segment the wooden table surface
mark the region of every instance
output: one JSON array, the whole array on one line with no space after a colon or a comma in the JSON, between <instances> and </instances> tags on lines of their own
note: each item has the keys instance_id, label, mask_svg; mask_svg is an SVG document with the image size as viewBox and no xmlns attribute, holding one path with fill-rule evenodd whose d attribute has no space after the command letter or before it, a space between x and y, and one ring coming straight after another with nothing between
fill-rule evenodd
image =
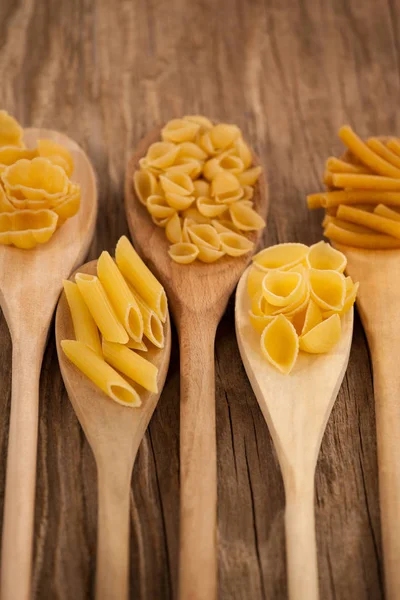
<instances>
[{"instance_id":1,"label":"wooden table surface","mask_svg":"<svg viewBox=\"0 0 400 600\"><path fill-rule=\"evenodd\" d=\"M123 201L123 177L126 160L138 142L154 125L186 113L200 113L240 125L260 157L270 180L270 211L264 244L290 241L315 242L321 238L320 213L306 210L305 195L318 190L325 157L341 150L335 133L342 123L349 123L362 135L400 132L399 85L400 3L396 0L349 2L345 0L218 0L68 0L0 0L0 104L27 126L58 128L77 140L88 152L99 178L100 208L96 235L89 256L94 259L104 249L112 250L120 235L128 233ZM284 499L282 481L271 439L245 374L235 341L233 297L218 329L216 345L216 387L219 495L218 516L220 599L283 599L287 597L283 517ZM356 316L353 345L348 369L324 437L316 473L316 519L320 588L322 599L382 599L383 583L374 407L370 361L364 333ZM52 329L42 370L33 585L35 598L75 600L93 597L96 544L96 476L94 459L68 399L59 372ZM172 599L177 593L179 474L179 365L176 333L166 387L138 455L131 490L131 598ZM0 507L2 515L11 383L11 343L4 317L0 318Z\"/></svg>"}]
</instances>

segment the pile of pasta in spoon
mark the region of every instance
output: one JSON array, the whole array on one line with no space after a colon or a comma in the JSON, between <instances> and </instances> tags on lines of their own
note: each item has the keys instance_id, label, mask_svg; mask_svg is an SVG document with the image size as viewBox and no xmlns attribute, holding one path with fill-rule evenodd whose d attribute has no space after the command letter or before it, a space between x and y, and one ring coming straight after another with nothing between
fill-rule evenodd
<instances>
[{"instance_id":1,"label":"pile of pasta in spoon","mask_svg":"<svg viewBox=\"0 0 400 600\"><path fill-rule=\"evenodd\" d=\"M60 345L67 357L111 399L124 406L137 407L141 405L140 386L152 392L157 392L158 368L141 354L147 352L150 345L160 348L164 347L164 324L167 318L167 298L163 287L140 258L127 238L123 235L116 246L115 262L108 252L103 252L97 262L97 276L86 273L76 273L75 282L64 280L64 290L70 310L76 340L63 340Z\"/></svg>"},{"instance_id":2,"label":"pile of pasta in spoon","mask_svg":"<svg viewBox=\"0 0 400 600\"><path fill-rule=\"evenodd\" d=\"M240 129L236 125L220 123L215 125L205 117L195 115L169 121L161 131L162 140L151 145L146 154L139 162L139 168L134 174L134 189L138 198L146 207L156 225L165 228L165 234L170 243L169 254L173 261L187 265L197 259L210 264L226 255L237 257L250 252L255 244L243 234L264 228L265 222L253 207L254 189L262 171L261 166L252 166L253 160L251 151L243 139Z\"/></svg>"},{"instance_id":3,"label":"pile of pasta in spoon","mask_svg":"<svg viewBox=\"0 0 400 600\"><path fill-rule=\"evenodd\" d=\"M310 247L299 243L286 243L266 248L253 257L253 264L248 274L247 287L251 303L249 314L250 323L260 336L260 349L265 359L285 375L292 371L300 351L312 354L328 353L340 339L341 331L341 317L354 305L359 284L352 281L351 277L345 277L343 273L347 263L345 255L322 241Z\"/></svg>"},{"instance_id":4,"label":"pile of pasta in spoon","mask_svg":"<svg viewBox=\"0 0 400 600\"><path fill-rule=\"evenodd\" d=\"M36 148L30 149L25 147L23 140L23 130L17 121L2 109L0 113L0 244L11 245L24 249L31 249L37 245L48 242L56 230L69 218L76 214L80 206L80 186L70 180L73 170L73 160L69 150L49 139L38 139Z\"/></svg>"},{"instance_id":5,"label":"pile of pasta in spoon","mask_svg":"<svg viewBox=\"0 0 400 600\"><path fill-rule=\"evenodd\" d=\"M327 159L324 181L328 188L327 192L312 194L306 198L310 209L325 207L326 215L323 223L325 236L336 242L355 247L374 249L400 248L400 139L371 137L364 143L349 126L342 126L339 131L339 137L348 149L341 160L331 156Z\"/></svg>"}]
</instances>

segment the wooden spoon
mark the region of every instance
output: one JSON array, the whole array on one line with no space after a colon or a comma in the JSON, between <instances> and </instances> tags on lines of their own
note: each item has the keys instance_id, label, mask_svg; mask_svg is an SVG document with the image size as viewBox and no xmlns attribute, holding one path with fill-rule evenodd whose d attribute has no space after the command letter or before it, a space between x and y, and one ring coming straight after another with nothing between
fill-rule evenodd
<instances>
[{"instance_id":1,"label":"wooden spoon","mask_svg":"<svg viewBox=\"0 0 400 600\"><path fill-rule=\"evenodd\" d=\"M347 367L353 331L353 310L349 311L342 320L342 334L339 342L330 353L319 355L309 355L301 352L291 374L283 375L266 361L261 353L260 337L251 326L248 316L250 301L247 291L247 270L241 278L237 288L235 311L236 333L242 361L274 442L281 468L286 498L285 518L287 565L289 596L291 600L316 600L318 596L318 579L314 511L314 478L317 459L323 434Z\"/></svg>"},{"instance_id":2,"label":"wooden spoon","mask_svg":"<svg viewBox=\"0 0 400 600\"><path fill-rule=\"evenodd\" d=\"M35 491L40 371L48 330L56 303L62 287L62 279L67 277L86 255L93 236L97 212L97 192L94 171L86 154L73 140L58 132L42 129L25 129L25 141L28 147L35 147L37 139L46 138L62 144L72 152L75 166L72 179L81 185L82 199L79 213L64 224L54 235L48 243L30 250L23 250L7 246L0 246L0 304L8 324L12 340L12 390L2 547L1 600L27 600L30 596L33 523Z\"/></svg>"},{"instance_id":3,"label":"wooden spoon","mask_svg":"<svg viewBox=\"0 0 400 600\"><path fill-rule=\"evenodd\" d=\"M59 301L56 316L56 336L58 357L63 378L71 402L91 447L96 460L98 476L98 533L96 587L96 600L124 600L128 598L129 582L129 513L131 478L134 463L138 449L160 396L165 380L169 364L171 344L171 334L169 316L164 326L165 344L164 349L158 349L149 344L149 351L143 355L159 368L157 381L159 392L156 394L140 388L142 403L141 408L128 408L115 403L102 392L66 358L60 344L63 339L75 339L72 321L64 291ZM96 274L97 261L93 261L79 268L79 272Z\"/></svg>"},{"instance_id":4,"label":"wooden spoon","mask_svg":"<svg viewBox=\"0 0 400 600\"><path fill-rule=\"evenodd\" d=\"M180 423L180 554L179 593L181 600L213 600L217 593L217 550L216 546L217 524L216 511L217 503L215 404L214 355L214 343L217 326L238 279L250 260L250 255L238 258L225 257L214 264L194 263L190 265L180 265L172 261L167 253L169 245L163 230L155 226L145 208L136 197L133 187L133 175L138 166L138 160L145 155L150 144L161 138L158 128L142 140L127 167L125 185L125 205L128 223L137 251L142 255L163 284L167 292L171 310L178 330L180 346L181 396ZM264 176L261 177L255 191L254 201L257 211L266 218L268 206L268 195ZM256 244L262 235L259 231L251 237Z\"/></svg>"}]
</instances>

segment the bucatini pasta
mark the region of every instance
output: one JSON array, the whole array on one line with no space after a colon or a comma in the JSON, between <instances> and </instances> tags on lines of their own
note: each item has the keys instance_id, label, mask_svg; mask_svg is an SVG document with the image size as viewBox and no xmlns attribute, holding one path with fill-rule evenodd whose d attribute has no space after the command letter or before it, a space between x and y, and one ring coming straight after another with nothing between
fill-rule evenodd
<instances>
[{"instance_id":1,"label":"bucatini pasta","mask_svg":"<svg viewBox=\"0 0 400 600\"><path fill-rule=\"evenodd\" d=\"M343 274L346 264L345 256L325 242L320 242L310 247L297 243L276 245L262 251L253 257L253 264L248 274L247 289L251 302L249 317L251 325L260 336L260 348L263 355L274 366L284 374L290 373L296 362L299 351L317 354L329 352L339 340L341 332L341 317L354 305L359 285Z\"/></svg>"},{"instance_id":2,"label":"bucatini pasta","mask_svg":"<svg viewBox=\"0 0 400 600\"><path fill-rule=\"evenodd\" d=\"M70 180L73 170L73 159L69 151L61 145L45 138L38 140L36 148L26 148L23 141L23 128L5 111L0 111L0 211L1 223L0 244L8 244L24 249L31 249L37 245L48 242L56 230L68 219L78 212L80 205L80 186Z\"/></svg>"},{"instance_id":3,"label":"bucatini pasta","mask_svg":"<svg viewBox=\"0 0 400 600\"><path fill-rule=\"evenodd\" d=\"M166 236L171 245L168 252L172 260L181 264L189 264L197 259L203 262L213 262L224 256L239 256L253 251L254 243L244 234L264 228L265 222L254 209L252 200L255 186L262 172L261 166L252 166L252 153L242 137L240 129L235 125L220 123L215 125L204 116L193 115L169 121L161 131L162 140L152 144L143 158L139 162L139 168L133 175L133 186L138 199L147 209L156 225L165 229ZM205 225L209 226L206 236L196 234L196 225Z\"/></svg>"},{"instance_id":4,"label":"bucatini pasta","mask_svg":"<svg viewBox=\"0 0 400 600\"><path fill-rule=\"evenodd\" d=\"M156 393L158 389L157 379L158 369L151 361L142 356L137 352L147 352L149 344L159 348L164 348L164 328L160 318L153 309L149 307L145 299L151 298L156 306L164 305L162 310L164 321L167 317L167 302L164 290L147 268L136 253L128 240L120 239L119 256L126 272L138 271L139 275L133 288L132 277L128 279L108 252L103 252L97 263L97 276L79 272L75 277L76 283L69 281L63 281L65 294L70 310L76 340L62 340L61 345L68 358L107 395L117 402L126 406L136 407L141 405L140 392L132 384L137 384L147 390ZM129 264L130 257L133 257L133 263Z\"/></svg>"},{"instance_id":5,"label":"bucatini pasta","mask_svg":"<svg viewBox=\"0 0 400 600\"><path fill-rule=\"evenodd\" d=\"M371 137L365 143L355 134L349 126L344 126L339 131L339 136L347 147L347 152L341 160L330 156L326 162L326 170L323 181L329 187L329 191L308 195L307 200L309 209L325 208L326 216L323 222L324 235L335 242L350 246L369 249L391 249L400 247L400 215L396 210L400 205L400 140L393 138L381 138Z\"/></svg>"}]
</instances>

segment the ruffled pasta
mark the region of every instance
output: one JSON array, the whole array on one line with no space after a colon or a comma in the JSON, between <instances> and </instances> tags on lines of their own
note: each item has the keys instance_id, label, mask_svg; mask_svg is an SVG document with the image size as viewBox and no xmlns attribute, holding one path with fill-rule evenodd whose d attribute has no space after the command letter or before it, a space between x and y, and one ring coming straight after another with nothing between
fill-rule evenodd
<instances>
[{"instance_id":1,"label":"ruffled pasta","mask_svg":"<svg viewBox=\"0 0 400 600\"><path fill-rule=\"evenodd\" d=\"M190 115L181 119L175 119L166 124L161 133L162 140L152 144L144 157L139 160L139 169L134 173L133 184L137 199L146 207L156 225L165 229L167 239L174 246L169 253L173 260L181 264L188 264L196 259L205 262L213 262L225 255L238 257L253 251L254 243L241 233L259 230L266 224L254 209L253 199L255 187L262 172L261 167L252 167L253 158L251 151L243 139L240 130L236 125L221 123L215 125L206 118L199 115ZM191 236L189 230L192 224L209 226L222 236L214 236L214 244L210 244L203 239L197 239L195 234ZM197 252L193 251L193 245L197 247Z\"/></svg>"},{"instance_id":2,"label":"ruffled pasta","mask_svg":"<svg viewBox=\"0 0 400 600\"><path fill-rule=\"evenodd\" d=\"M301 244L282 244L267 248L253 257L253 265L248 272L247 289L250 299L249 321L254 329L260 336L261 351L266 360L283 373L288 374L294 368L299 350L313 354L328 353L339 340L341 333L341 317L354 305L359 285L342 274L346 263L344 255L323 242L309 248Z\"/></svg>"},{"instance_id":3,"label":"ruffled pasta","mask_svg":"<svg viewBox=\"0 0 400 600\"><path fill-rule=\"evenodd\" d=\"M5 146L12 146L23 147L23 129L15 119L4 110L0 110L0 147Z\"/></svg>"}]
</instances>

